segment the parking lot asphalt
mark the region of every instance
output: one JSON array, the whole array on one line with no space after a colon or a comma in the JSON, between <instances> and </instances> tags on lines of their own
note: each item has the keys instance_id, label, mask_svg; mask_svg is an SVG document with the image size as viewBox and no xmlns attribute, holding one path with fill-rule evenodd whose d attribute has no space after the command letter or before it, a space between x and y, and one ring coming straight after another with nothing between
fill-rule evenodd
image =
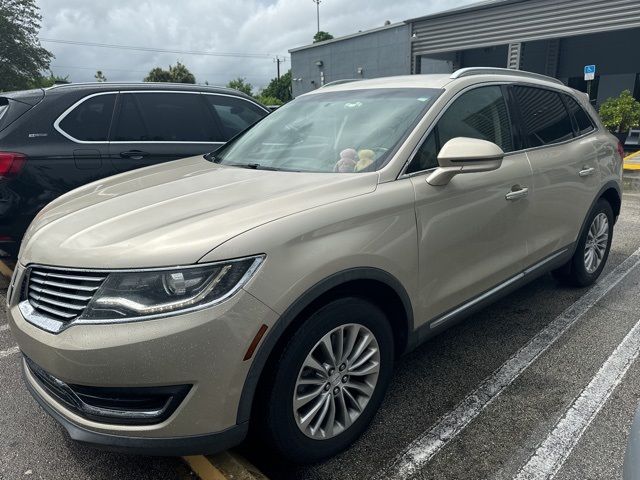
<instances>
[{"instance_id":1,"label":"parking lot asphalt","mask_svg":"<svg viewBox=\"0 0 640 480\"><path fill-rule=\"evenodd\" d=\"M382 408L367 432L348 451L321 464L309 466L283 465L260 455L261 450L249 444L240 448L240 452L272 479L356 479L409 477L423 479L519 479L556 478L560 480L620 479L628 430L640 398L640 341L640 221L640 183L627 178L622 213L617 224L607 267L596 287L578 289L561 286L547 274L430 341L398 361L389 391ZM194 478L180 459L127 456L95 450L73 443L59 426L42 411L24 388L19 367L20 355L11 350L15 345L4 317L0 316L0 479L181 479Z\"/></svg>"}]
</instances>

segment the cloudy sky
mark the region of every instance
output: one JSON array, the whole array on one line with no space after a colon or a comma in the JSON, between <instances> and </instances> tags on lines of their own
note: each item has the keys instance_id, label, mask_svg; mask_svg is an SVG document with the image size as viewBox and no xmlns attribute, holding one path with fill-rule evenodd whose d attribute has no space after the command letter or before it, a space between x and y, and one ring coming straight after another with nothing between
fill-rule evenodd
<instances>
[{"instance_id":1,"label":"cloudy sky","mask_svg":"<svg viewBox=\"0 0 640 480\"><path fill-rule=\"evenodd\" d=\"M289 68L288 49L311 43L316 30L316 5L311 0L37 0L43 19L40 37L46 39L144 47L155 49L257 55L253 58L233 56L213 56L128 50L64 44L42 41L43 46L55 54L51 70L57 75L68 76L73 81L91 81L96 70L101 69L109 80L141 80L150 69L156 66L166 67L180 59L194 74L198 82L223 85L233 78L243 77L257 88L264 86L276 74L275 55L287 57L283 72ZM336 37L380 26L387 20L395 22L471 3L475 0L322 0L320 7L321 30L328 31Z\"/></svg>"}]
</instances>

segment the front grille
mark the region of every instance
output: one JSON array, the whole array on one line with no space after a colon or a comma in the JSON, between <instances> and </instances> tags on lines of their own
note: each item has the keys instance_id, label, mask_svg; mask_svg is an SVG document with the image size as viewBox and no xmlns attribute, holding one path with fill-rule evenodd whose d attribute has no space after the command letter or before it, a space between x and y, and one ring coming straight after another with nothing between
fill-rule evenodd
<instances>
[{"instance_id":1,"label":"front grille","mask_svg":"<svg viewBox=\"0 0 640 480\"><path fill-rule=\"evenodd\" d=\"M45 267L31 267L27 273L27 287L25 293L26 298L33 309L45 316L64 322L68 322L80 316L87 306L95 293L100 287L106 278L106 273L54 269Z\"/></svg>"}]
</instances>

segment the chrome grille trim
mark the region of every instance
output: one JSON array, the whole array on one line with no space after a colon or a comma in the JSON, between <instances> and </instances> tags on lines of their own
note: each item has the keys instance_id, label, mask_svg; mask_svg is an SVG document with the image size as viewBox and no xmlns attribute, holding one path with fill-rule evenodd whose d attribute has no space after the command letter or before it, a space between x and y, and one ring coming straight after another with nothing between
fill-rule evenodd
<instances>
[{"instance_id":1,"label":"chrome grille trim","mask_svg":"<svg viewBox=\"0 0 640 480\"><path fill-rule=\"evenodd\" d=\"M30 285L30 290L40 293L52 295L56 295L60 297L87 302L92 299L92 295L85 296L67 293L66 292L56 291L42 287L43 286Z\"/></svg>"},{"instance_id":2,"label":"chrome grille trim","mask_svg":"<svg viewBox=\"0 0 640 480\"><path fill-rule=\"evenodd\" d=\"M105 272L93 272L53 269L38 266L28 267L26 279L26 288L23 295L23 300L27 301L34 310L40 314L63 323L68 323L81 315L93 297L94 293L99 289L107 277Z\"/></svg>"},{"instance_id":3,"label":"chrome grille trim","mask_svg":"<svg viewBox=\"0 0 640 480\"><path fill-rule=\"evenodd\" d=\"M96 291L100 286L88 286L73 284L59 282L55 281L45 280L39 277L34 277L32 273L30 280L31 281L47 286L46 285L64 289L73 290L78 290L92 292Z\"/></svg>"}]
</instances>

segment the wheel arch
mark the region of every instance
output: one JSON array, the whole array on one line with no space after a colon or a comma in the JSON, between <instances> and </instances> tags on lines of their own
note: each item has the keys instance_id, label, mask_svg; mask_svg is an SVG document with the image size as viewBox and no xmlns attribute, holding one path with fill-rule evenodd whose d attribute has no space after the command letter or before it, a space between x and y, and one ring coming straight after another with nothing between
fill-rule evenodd
<instances>
[{"instance_id":1,"label":"wheel arch","mask_svg":"<svg viewBox=\"0 0 640 480\"><path fill-rule=\"evenodd\" d=\"M402 284L394 276L383 270L371 267L358 267L336 273L316 284L299 297L280 317L269 331L250 366L242 391L238 408L237 424L249 421L255 396L259 389L260 381L267 366L274 361L289 337L311 312L332 299L347 295L356 296L367 299L385 311L393 329L396 355L400 354L409 349L414 329L413 312L409 296Z\"/></svg>"},{"instance_id":2,"label":"wheel arch","mask_svg":"<svg viewBox=\"0 0 640 480\"><path fill-rule=\"evenodd\" d=\"M615 220L617 220L621 207L621 188L618 182L611 180L604 185L595 196L583 220L582 224L575 241L574 245L577 246L580 238L587 227L588 227L587 222L591 213L600 199L604 199L608 201L613 209Z\"/></svg>"}]
</instances>

